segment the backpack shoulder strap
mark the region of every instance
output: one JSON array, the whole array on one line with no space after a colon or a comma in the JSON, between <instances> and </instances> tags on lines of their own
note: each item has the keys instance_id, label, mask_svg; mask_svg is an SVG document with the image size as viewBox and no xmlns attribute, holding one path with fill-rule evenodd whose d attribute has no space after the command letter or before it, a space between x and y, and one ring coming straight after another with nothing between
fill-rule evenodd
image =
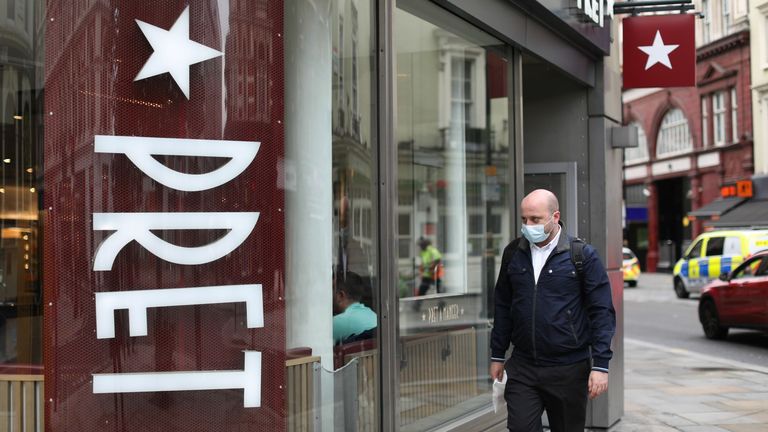
<instances>
[{"instance_id":1,"label":"backpack shoulder strap","mask_svg":"<svg viewBox=\"0 0 768 432\"><path fill-rule=\"evenodd\" d=\"M584 260L583 251L585 244L583 240L579 238L573 238L570 243L570 257L573 264L576 270L578 276L580 280L583 280Z\"/></svg>"}]
</instances>

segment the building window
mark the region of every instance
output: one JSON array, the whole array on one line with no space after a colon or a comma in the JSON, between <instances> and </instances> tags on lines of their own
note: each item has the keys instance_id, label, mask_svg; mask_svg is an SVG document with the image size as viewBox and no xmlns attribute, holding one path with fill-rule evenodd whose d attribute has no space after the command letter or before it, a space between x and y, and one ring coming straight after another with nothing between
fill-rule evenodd
<instances>
[{"instance_id":1,"label":"building window","mask_svg":"<svg viewBox=\"0 0 768 432\"><path fill-rule=\"evenodd\" d=\"M706 45L710 40L711 19L710 8L710 4L709 0L702 0L703 21L702 22L702 40Z\"/></svg>"},{"instance_id":2,"label":"building window","mask_svg":"<svg viewBox=\"0 0 768 432\"><path fill-rule=\"evenodd\" d=\"M709 143L708 136L708 125L709 121L708 110L708 99L706 95L701 98L701 113L702 111L701 120L701 129L702 147L704 148L708 147Z\"/></svg>"},{"instance_id":3,"label":"building window","mask_svg":"<svg viewBox=\"0 0 768 432\"><path fill-rule=\"evenodd\" d=\"M763 28L764 33L763 38L764 49L763 54L764 58L763 59L763 67L768 69L768 14L766 14L763 19L764 23ZM764 13L768 13L765 9L764 8Z\"/></svg>"},{"instance_id":4,"label":"building window","mask_svg":"<svg viewBox=\"0 0 768 432\"><path fill-rule=\"evenodd\" d=\"M729 28L731 23L730 4L729 0L722 0L722 35L724 36L729 34Z\"/></svg>"},{"instance_id":5,"label":"building window","mask_svg":"<svg viewBox=\"0 0 768 432\"><path fill-rule=\"evenodd\" d=\"M471 123L472 107L472 89L473 81L472 77L473 65L473 60L459 57L453 57L451 64L451 122L456 126L462 126L469 129Z\"/></svg>"},{"instance_id":6,"label":"building window","mask_svg":"<svg viewBox=\"0 0 768 432\"><path fill-rule=\"evenodd\" d=\"M722 146L725 142L725 114L726 110L725 103L725 97L724 92L720 91L715 93L713 96L713 113L714 135L714 144L717 146Z\"/></svg>"},{"instance_id":7,"label":"building window","mask_svg":"<svg viewBox=\"0 0 768 432\"><path fill-rule=\"evenodd\" d=\"M660 157L686 152L692 150L692 145L687 121L681 109L675 108L667 113L663 120L657 138L657 156Z\"/></svg>"},{"instance_id":8,"label":"building window","mask_svg":"<svg viewBox=\"0 0 768 432\"><path fill-rule=\"evenodd\" d=\"M732 87L730 92L731 112L731 119L732 141L733 143L737 143L739 141L738 126L737 103L736 87Z\"/></svg>"},{"instance_id":9,"label":"building window","mask_svg":"<svg viewBox=\"0 0 768 432\"><path fill-rule=\"evenodd\" d=\"M647 138L642 127L639 122L633 122L629 125L636 127L638 131L638 147L625 149L625 165L640 162L648 161L648 155Z\"/></svg>"}]
</instances>

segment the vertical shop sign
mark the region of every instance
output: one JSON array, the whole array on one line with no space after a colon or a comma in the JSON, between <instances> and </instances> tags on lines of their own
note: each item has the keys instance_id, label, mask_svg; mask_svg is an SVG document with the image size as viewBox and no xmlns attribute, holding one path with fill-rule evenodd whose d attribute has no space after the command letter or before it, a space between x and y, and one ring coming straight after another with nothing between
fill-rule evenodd
<instances>
[{"instance_id":1,"label":"vertical shop sign","mask_svg":"<svg viewBox=\"0 0 768 432\"><path fill-rule=\"evenodd\" d=\"M46 429L119 431L148 430L284 430L285 335L282 245L284 241L283 194L278 187L277 168L283 157L283 110L282 3L269 0L184 2L165 0L100 3L74 8L62 1L48 1L46 40L45 210L45 325Z\"/></svg>"}]
</instances>

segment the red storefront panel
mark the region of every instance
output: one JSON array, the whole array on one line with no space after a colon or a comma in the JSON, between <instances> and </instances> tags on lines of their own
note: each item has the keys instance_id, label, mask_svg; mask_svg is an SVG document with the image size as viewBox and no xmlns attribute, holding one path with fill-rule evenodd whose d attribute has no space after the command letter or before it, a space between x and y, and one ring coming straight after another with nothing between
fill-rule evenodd
<instances>
[{"instance_id":1,"label":"red storefront panel","mask_svg":"<svg viewBox=\"0 0 768 432\"><path fill-rule=\"evenodd\" d=\"M278 189L277 168L283 157L283 2L270 0L180 1L176 0L83 2L49 0L46 13L44 185L44 282L46 431L284 430L285 321L283 288L284 254L283 190ZM177 185L171 187L149 176L145 164L134 163L125 153L96 151L96 137L128 137L129 142L141 142L141 138L183 138L170 144L180 150L153 158L175 172L203 175L225 167L229 158L189 155L177 156L205 139L209 150L232 141L260 143L255 157L242 172L221 185L193 190ZM243 371L246 350L261 353L260 407L246 407L243 388L211 390L94 393L94 374ZM97 337L96 298L103 293L198 288L211 295L220 287L261 285L262 305L246 312L245 301L146 308L146 336L131 336L128 329L139 321L122 309L111 315L115 337ZM176 78L166 73L137 81L133 80L154 52L136 19L168 31L189 5L189 39L224 54L189 67L189 99L182 91ZM137 213L135 223L166 218L171 222L145 234L158 236L153 245L130 240L103 269L95 260L117 230L98 226L100 217L112 218L123 213ZM205 260L199 252L229 235L225 214L241 215L258 213L257 223L233 249L219 258ZM190 213L208 214L209 229L176 229ZM157 255L158 246L171 250L173 245L189 248L175 251L204 262L180 262ZM181 304L181 291L163 291L169 304ZM253 310L263 313L263 324L251 324Z\"/></svg>"}]
</instances>

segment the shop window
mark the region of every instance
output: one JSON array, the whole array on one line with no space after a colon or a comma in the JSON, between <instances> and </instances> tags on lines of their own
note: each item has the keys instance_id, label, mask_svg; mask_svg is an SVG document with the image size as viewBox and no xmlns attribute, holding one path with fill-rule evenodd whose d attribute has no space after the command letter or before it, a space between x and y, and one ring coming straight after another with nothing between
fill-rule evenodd
<instances>
[{"instance_id":1,"label":"shop window","mask_svg":"<svg viewBox=\"0 0 768 432\"><path fill-rule=\"evenodd\" d=\"M726 114L725 99L725 92L720 91L713 94L713 118L714 140L714 144L717 146L721 146L725 144L725 118Z\"/></svg>"},{"instance_id":2,"label":"shop window","mask_svg":"<svg viewBox=\"0 0 768 432\"><path fill-rule=\"evenodd\" d=\"M677 108L673 108L663 118L657 139L657 157L663 157L687 152L692 149L692 143L690 137L688 122L684 115L683 111Z\"/></svg>"},{"instance_id":3,"label":"shop window","mask_svg":"<svg viewBox=\"0 0 768 432\"><path fill-rule=\"evenodd\" d=\"M507 181L515 177L509 172L509 96L506 90L507 63L500 42L444 11L418 2L399 1L394 17L397 88L398 196L401 212L411 211L409 218L401 213L399 272L402 280L413 284L400 289L399 309L400 359L400 431L430 430L486 406L488 394L488 357L477 353L487 353L488 329L471 323L491 319L484 301L492 292L499 269L503 235L509 235L511 218ZM402 226L405 222L413 231L406 231ZM415 250L413 258L406 253Z\"/></svg>"},{"instance_id":4,"label":"shop window","mask_svg":"<svg viewBox=\"0 0 768 432\"><path fill-rule=\"evenodd\" d=\"M639 122L633 122L629 125L636 127L638 131L638 147L625 149L625 165L647 161L648 159L648 153L647 138L642 126Z\"/></svg>"},{"instance_id":5,"label":"shop window","mask_svg":"<svg viewBox=\"0 0 768 432\"><path fill-rule=\"evenodd\" d=\"M38 368L42 366L42 288L41 284L42 254L42 226L40 218L41 161L42 129L42 88L36 88L35 83L42 82L42 68L30 67L43 62L42 41L43 33L32 35L21 25L4 28L10 38L22 43L12 56L5 55L0 61L3 81L0 114L0 130L2 138L0 149L0 364L7 373L14 373L17 367ZM40 2L18 2L10 0L6 2L7 19L16 20L18 13L23 21L23 12L17 8L42 7ZM7 45L0 48L7 51Z\"/></svg>"}]
</instances>

